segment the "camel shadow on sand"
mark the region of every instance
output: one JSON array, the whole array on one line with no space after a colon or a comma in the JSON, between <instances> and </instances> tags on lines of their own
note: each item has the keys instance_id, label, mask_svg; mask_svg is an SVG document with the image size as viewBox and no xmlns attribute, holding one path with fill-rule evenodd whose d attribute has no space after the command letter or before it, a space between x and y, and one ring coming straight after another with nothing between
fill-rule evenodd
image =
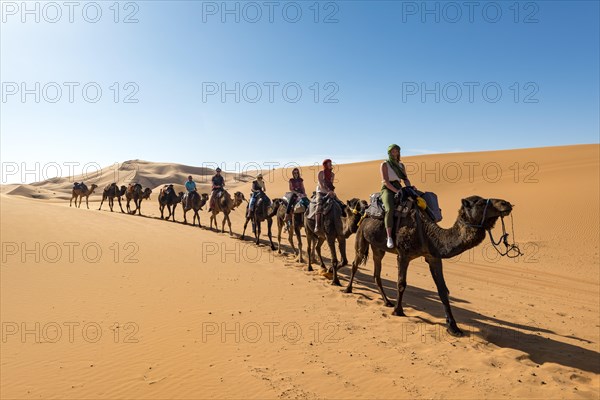
<instances>
[{"instance_id":1,"label":"camel shadow on sand","mask_svg":"<svg viewBox=\"0 0 600 400\"><path fill-rule=\"evenodd\" d=\"M562 337L587 343L594 343L589 340L573 336L560 335L551 330L531 325L520 324L481 314L459 306L469 302L451 296L452 309L459 324L465 333L465 337L457 340L466 340L488 342L503 348L510 348L526 353L531 361L537 364L543 364L549 362L594 373L600 373L600 353L577 346L552 339L542 335L557 335ZM408 285L403 301L405 305L415 310L424 312L435 318L445 319L442 305L436 292ZM379 293L371 275L365 274L369 270L358 271L355 279L363 285L357 292L366 290L373 295L371 299L379 299ZM384 289L389 297L395 298L396 292L396 282L382 278ZM349 280L349 268L343 268L337 273ZM416 317L425 323L432 324L437 324L437 322L426 318ZM445 335L440 340L455 340L450 335ZM407 316L411 317L409 309Z\"/></svg>"},{"instance_id":2,"label":"camel shadow on sand","mask_svg":"<svg viewBox=\"0 0 600 400\"><path fill-rule=\"evenodd\" d=\"M459 324L463 329L465 337L457 339L446 336L444 340L479 340L483 343L488 342L502 348L510 348L526 353L531 361L537 364L553 363L598 374L600 373L600 353L577 346L552 339L541 335L554 335L591 344L589 340L573 336L560 335L551 330L536 326L515 323L494 317L483 315L462 307L461 304L470 304L467 300L451 297L452 310ZM437 292L416 287L408 284L403 301L406 307L427 313L433 318L445 320L443 307L439 299ZM379 293L371 275L373 266L370 262L368 267L363 267L356 273L355 282L362 284L360 288L356 287L354 293L346 296L361 296L371 300L379 298ZM396 282L388 279L382 278L384 289L390 298L395 299L396 293ZM348 281L350 268L344 267L338 271L339 276ZM283 241L287 239L282 237L282 252L293 254L291 246ZM420 320L424 323L443 326L436 321L416 316L411 318ZM260 241L260 245L268 248L270 244L266 235ZM155 216L140 215L141 217L161 221L167 221ZM323 258L327 265L331 265L331 259L324 254ZM215 232L215 230L203 225L202 229ZM253 235L248 237L246 241L254 241ZM182 221L168 221L184 225ZM189 228L199 228L188 223ZM232 237L241 237L235 232ZM350 250L349 259L354 259ZM409 309L406 316L411 317Z\"/></svg>"}]
</instances>

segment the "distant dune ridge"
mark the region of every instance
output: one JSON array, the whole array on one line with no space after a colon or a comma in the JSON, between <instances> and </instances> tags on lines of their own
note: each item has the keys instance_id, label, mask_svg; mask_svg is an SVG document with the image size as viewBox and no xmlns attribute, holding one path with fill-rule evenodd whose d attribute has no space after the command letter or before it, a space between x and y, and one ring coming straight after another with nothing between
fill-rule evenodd
<instances>
[{"instance_id":1,"label":"distant dune ridge","mask_svg":"<svg viewBox=\"0 0 600 400\"><path fill-rule=\"evenodd\" d=\"M284 255L273 254L268 248L211 231L160 220L157 198L159 188L172 182L181 191L188 175L193 175L201 192L209 192L213 169L132 159L87 180L80 176L21 185L0 186L2 253L0 292L3 342L0 354L2 398L189 398L206 397L229 398L597 398L600 394L600 144L540 148L403 157L413 184L423 191L437 192L444 217L441 227L452 226L463 198L472 195L505 199L514 205L513 218L516 239L526 256L516 259L499 258L486 240L480 246L443 264L455 317L468 336L457 340L444 334L444 314L426 264L419 260L410 265L405 303L406 318L392 317L373 285L371 258L359 271L353 294L342 293L317 273L310 273L292 258L285 234L282 240ZM378 160L336 165L336 191L341 199L364 198L381 189ZM144 218L97 210L103 187L115 181L120 185L135 181L154 190L150 200L142 202ZM73 180L99 185L90 199L90 210L68 207ZM273 199L286 193L291 170L279 169L265 174L267 192ZM385 256L382 276L387 294L394 300L397 273L393 255ZM224 172L227 188L248 194L253 170L240 177L234 172ZM61 338L35 343L36 333L22 336L23 328L35 331L35 322L41 325L37 336L48 339L53 323L63 327ZM91 323L101 327L102 338L95 342L83 336L81 328ZM234 233L241 234L245 204L231 214ZM308 192L316 187L316 169L307 167L302 170ZM85 256L80 249L90 245L101 250L101 257ZM64 243L78 243L72 261ZM354 259L354 237L348 242L348 259ZM349 267L340 271L343 286L348 280ZM72 342L65 324L76 323ZM201 213L201 224L208 226L206 207ZM132 331L135 342L123 341ZM175 220L184 220L179 206ZM63 254L54 256L57 245Z\"/></svg>"}]
</instances>

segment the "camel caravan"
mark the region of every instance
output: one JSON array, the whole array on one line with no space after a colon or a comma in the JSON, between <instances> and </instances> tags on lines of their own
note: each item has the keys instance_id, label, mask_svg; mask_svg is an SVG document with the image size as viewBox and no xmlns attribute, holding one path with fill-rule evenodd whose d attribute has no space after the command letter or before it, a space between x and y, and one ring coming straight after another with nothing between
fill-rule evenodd
<instances>
[{"instance_id":1,"label":"camel caravan","mask_svg":"<svg viewBox=\"0 0 600 400\"><path fill-rule=\"evenodd\" d=\"M298 262L304 263L301 231L304 227L307 244L307 270L312 272L314 263L319 263L321 271L331 276L331 285L341 286L338 276L339 269L349 264L346 253L346 240L352 235L356 235L354 260L351 266L351 274L344 292L352 294L352 285L359 266L366 264L370 250L373 260L373 277L385 305L393 308L393 315L404 316L402 302L407 283L407 272L410 261L423 256L428 265L446 314L446 328L451 335L463 336L450 309L449 292L444 279L442 260L454 257L482 243L488 233L493 246L501 256L516 257L522 255L517 245L509 242L503 218L510 215L513 207L509 202L501 199L485 198L473 195L463 199L455 222L448 230L439 226L442 216L435 193L420 191L411 184L400 158L400 147L396 144L388 146L388 159L381 163L380 170L382 187L380 191L371 195L369 201L354 198L343 202L336 196L334 183L335 177L331 159L324 160L318 176L318 184L312 196L308 197L299 169L295 168L289 181L289 191L282 197L271 200L266 193L266 185L262 174L258 174L252 184L248 200L239 190L232 195L225 189L225 181L220 168L216 169L211 181L212 187L211 193L198 193L192 175L185 183L186 192L176 192L172 184L160 189L158 200L162 219L175 221L175 210L180 202L183 210L183 223L187 224L187 211L193 211L192 225L201 227L199 211L208 204L210 228L219 231L217 215L223 213L220 232L225 234L225 223L228 224L229 235L233 235L229 214L246 202L245 219L241 239L245 239L246 231L250 223L256 245L260 244L263 223L266 223L266 232L272 251L276 250L272 236L273 221L277 221L277 250L280 254L282 230L286 229L289 243ZM122 186L112 183L104 189L99 209L107 198L112 213L115 197L123 214L121 197L125 196L127 213L141 215L141 202L150 198L152 190L137 183ZM396 256L398 272L396 302L392 303L386 296L381 279L382 260L387 252ZM93 185L89 189L82 183L75 183L71 200L79 207L83 196L87 199L97 186ZM326 241L331 254L331 265L327 267L321 253L322 246ZM499 218L502 222L502 237L496 242L491 232ZM340 253L338 260L336 242ZM129 207L132 200L135 209ZM499 249L502 242L505 250Z\"/></svg>"}]
</instances>

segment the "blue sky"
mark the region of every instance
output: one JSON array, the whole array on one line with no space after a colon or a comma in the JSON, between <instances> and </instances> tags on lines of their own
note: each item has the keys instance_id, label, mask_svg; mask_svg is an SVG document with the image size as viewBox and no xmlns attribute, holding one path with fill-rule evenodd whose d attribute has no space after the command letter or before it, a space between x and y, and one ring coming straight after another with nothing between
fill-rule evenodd
<instances>
[{"instance_id":1,"label":"blue sky","mask_svg":"<svg viewBox=\"0 0 600 400\"><path fill-rule=\"evenodd\" d=\"M441 152L487 150L599 142L599 3L595 1L479 2L471 10L462 2L342 1L255 2L139 1L118 3L118 16L113 1L81 2L73 9L73 22L69 22L69 9L61 3L27 2L32 14L24 13L21 2L2 2L0 70L2 84L0 155L3 163L93 162L104 165L135 158L198 165L216 162L230 168L236 162L291 161L309 165L326 157L342 162L382 158L389 143L400 143L404 155ZM93 102L97 86L103 91L97 102ZM73 87L73 102L69 101L69 87ZM221 98L223 86L231 91ZM22 97L23 87L33 92ZM63 95L56 101L57 86ZM87 83L88 99L82 89Z\"/></svg>"}]
</instances>

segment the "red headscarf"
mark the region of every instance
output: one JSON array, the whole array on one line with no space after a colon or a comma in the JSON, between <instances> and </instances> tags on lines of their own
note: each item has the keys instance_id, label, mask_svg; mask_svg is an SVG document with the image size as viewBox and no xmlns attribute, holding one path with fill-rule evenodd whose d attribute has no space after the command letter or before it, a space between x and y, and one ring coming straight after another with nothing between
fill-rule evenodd
<instances>
[{"instance_id":1,"label":"red headscarf","mask_svg":"<svg viewBox=\"0 0 600 400\"><path fill-rule=\"evenodd\" d=\"M331 163L331 159L325 159L322 164L323 166L324 176L327 183L332 187L333 187L332 176L332 169L327 168L327 163Z\"/></svg>"}]
</instances>

